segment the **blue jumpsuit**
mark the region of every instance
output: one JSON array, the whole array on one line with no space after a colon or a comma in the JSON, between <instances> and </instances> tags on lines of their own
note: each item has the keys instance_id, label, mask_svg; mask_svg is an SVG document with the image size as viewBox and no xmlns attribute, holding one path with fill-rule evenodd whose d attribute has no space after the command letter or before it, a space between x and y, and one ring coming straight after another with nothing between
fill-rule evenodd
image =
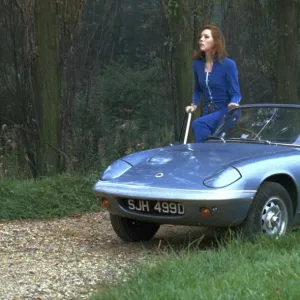
<instances>
[{"instance_id":1,"label":"blue jumpsuit","mask_svg":"<svg viewBox=\"0 0 300 300\"><path fill-rule=\"evenodd\" d=\"M228 103L239 103L241 99L240 89L238 79L238 71L235 62L229 58L225 58L220 62L215 60L211 72L205 72L205 60L195 60L193 64L194 78L195 79L192 103L198 105L200 102L203 95L205 98L203 116L193 121L192 127L195 137L195 142L202 142L215 131L220 124L228 110Z\"/></svg>"}]
</instances>

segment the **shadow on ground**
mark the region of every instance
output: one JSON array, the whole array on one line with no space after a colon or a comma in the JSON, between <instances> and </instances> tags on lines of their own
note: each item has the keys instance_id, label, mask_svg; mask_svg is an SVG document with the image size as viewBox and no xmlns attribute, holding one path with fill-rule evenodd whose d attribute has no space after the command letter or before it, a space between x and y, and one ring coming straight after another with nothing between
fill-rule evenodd
<instances>
[{"instance_id":1,"label":"shadow on ground","mask_svg":"<svg viewBox=\"0 0 300 300\"><path fill-rule=\"evenodd\" d=\"M127 243L122 241L116 236L119 246L123 247L128 249L131 248L141 247L141 249L152 252L157 251L159 252L164 251L201 250L216 249L224 237L228 234L228 230L224 229L214 229L201 227L177 226L167 225L163 225L155 236L150 241L139 243Z\"/></svg>"}]
</instances>

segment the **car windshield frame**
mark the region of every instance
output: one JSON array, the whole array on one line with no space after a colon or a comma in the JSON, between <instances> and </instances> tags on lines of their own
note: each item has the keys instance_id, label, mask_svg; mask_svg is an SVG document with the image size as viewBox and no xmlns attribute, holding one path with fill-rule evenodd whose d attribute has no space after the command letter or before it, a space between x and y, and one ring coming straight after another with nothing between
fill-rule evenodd
<instances>
[{"instance_id":1,"label":"car windshield frame","mask_svg":"<svg viewBox=\"0 0 300 300\"><path fill-rule=\"evenodd\" d=\"M300 105L294 104L247 104L245 105L241 105L231 110L225 115L224 119L212 136L207 138L206 142L214 141L242 143L252 143L274 145L281 145L295 147L300 147Z\"/></svg>"}]
</instances>

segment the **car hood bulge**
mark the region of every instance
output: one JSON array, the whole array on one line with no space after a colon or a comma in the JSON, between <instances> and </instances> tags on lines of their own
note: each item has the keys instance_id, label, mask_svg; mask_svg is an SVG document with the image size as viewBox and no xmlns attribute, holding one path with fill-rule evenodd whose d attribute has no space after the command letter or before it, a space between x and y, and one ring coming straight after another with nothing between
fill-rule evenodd
<instances>
[{"instance_id":1,"label":"car hood bulge","mask_svg":"<svg viewBox=\"0 0 300 300\"><path fill-rule=\"evenodd\" d=\"M283 151L289 151L286 147L253 144L220 143L210 142L212 143L193 144L181 145L163 148L153 156L141 162L134 166L121 177L114 180L115 182L128 184L166 187L189 188L195 187L202 183L204 179L221 169L230 166L239 161L258 156L271 155Z\"/></svg>"}]
</instances>

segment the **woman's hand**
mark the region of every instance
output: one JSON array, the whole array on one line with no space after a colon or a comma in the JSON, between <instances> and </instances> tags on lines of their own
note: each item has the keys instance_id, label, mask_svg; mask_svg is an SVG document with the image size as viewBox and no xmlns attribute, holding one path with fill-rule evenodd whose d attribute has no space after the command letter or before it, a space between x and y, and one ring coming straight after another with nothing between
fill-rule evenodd
<instances>
[{"instance_id":1,"label":"woman's hand","mask_svg":"<svg viewBox=\"0 0 300 300\"><path fill-rule=\"evenodd\" d=\"M239 106L239 104L237 103L229 103L228 106L228 110L230 110L234 108Z\"/></svg>"},{"instance_id":2,"label":"woman's hand","mask_svg":"<svg viewBox=\"0 0 300 300\"><path fill-rule=\"evenodd\" d=\"M193 104L189 105L191 106L187 106L185 107L186 113L192 113L197 109L197 105Z\"/></svg>"}]
</instances>

